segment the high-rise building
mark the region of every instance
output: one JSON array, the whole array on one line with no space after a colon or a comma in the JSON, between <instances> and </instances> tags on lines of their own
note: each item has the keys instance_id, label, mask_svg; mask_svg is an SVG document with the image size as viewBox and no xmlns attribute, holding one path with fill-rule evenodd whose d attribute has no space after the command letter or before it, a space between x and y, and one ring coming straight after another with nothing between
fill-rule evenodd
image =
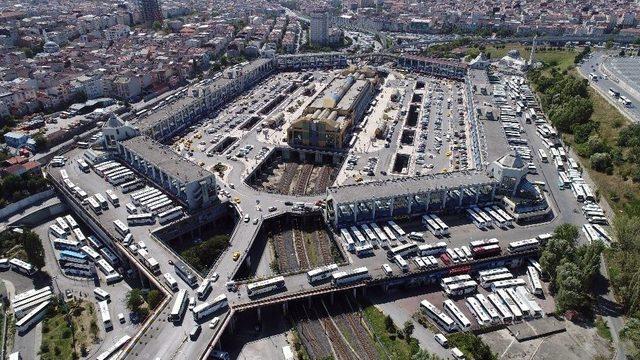
<instances>
[{"instance_id":1,"label":"high-rise building","mask_svg":"<svg viewBox=\"0 0 640 360\"><path fill-rule=\"evenodd\" d=\"M147 24L151 24L156 21L163 21L159 0L139 0L142 17L143 21Z\"/></svg>"},{"instance_id":2,"label":"high-rise building","mask_svg":"<svg viewBox=\"0 0 640 360\"><path fill-rule=\"evenodd\" d=\"M311 14L310 36L310 41L312 45L326 45L328 42L328 13L324 12L317 12Z\"/></svg>"}]
</instances>

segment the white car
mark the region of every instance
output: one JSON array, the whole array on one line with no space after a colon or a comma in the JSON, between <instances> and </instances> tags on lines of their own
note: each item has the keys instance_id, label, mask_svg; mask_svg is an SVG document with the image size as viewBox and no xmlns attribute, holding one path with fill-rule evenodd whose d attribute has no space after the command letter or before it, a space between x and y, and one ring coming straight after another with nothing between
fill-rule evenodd
<instances>
[{"instance_id":1,"label":"white car","mask_svg":"<svg viewBox=\"0 0 640 360\"><path fill-rule=\"evenodd\" d=\"M210 330L211 329L215 328L218 324L220 320L219 317L215 317L210 321L209 326Z\"/></svg>"},{"instance_id":2,"label":"white car","mask_svg":"<svg viewBox=\"0 0 640 360\"><path fill-rule=\"evenodd\" d=\"M212 282L216 282L219 277L219 276L217 272L215 272L211 275L210 279Z\"/></svg>"},{"instance_id":3,"label":"white car","mask_svg":"<svg viewBox=\"0 0 640 360\"><path fill-rule=\"evenodd\" d=\"M244 222L247 223L250 221L250 217L247 213L244 217Z\"/></svg>"},{"instance_id":4,"label":"white car","mask_svg":"<svg viewBox=\"0 0 640 360\"><path fill-rule=\"evenodd\" d=\"M192 311L196 304L196 300L195 297L189 297L188 309Z\"/></svg>"},{"instance_id":5,"label":"white car","mask_svg":"<svg viewBox=\"0 0 640 360\"><path fill-rule=\"evenodd\" d=\"M125 317L123 313L118 313L117 317L118 317L119 322L123 324L126 320L125 321Z\"/></svg>"},{"instance_id":6,"label":"white car","mask_svg":"<svg viewBox=\"0 0 640 360\"><path fill-rule=\"evenodd\" d=\"M447 348L448 346L448 341L444 335L440 333L434 335L434 338L442 347Z\"/></svg>"}]
</instances>

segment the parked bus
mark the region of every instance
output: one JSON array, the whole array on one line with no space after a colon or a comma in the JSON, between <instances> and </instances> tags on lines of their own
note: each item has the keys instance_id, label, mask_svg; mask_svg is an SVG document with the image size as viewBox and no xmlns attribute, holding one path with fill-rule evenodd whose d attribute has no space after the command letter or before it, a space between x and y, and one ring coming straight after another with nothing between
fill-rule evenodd
<instances>
[{"instance_id":1,"label":"parked bus","mask_svg":"<svg viewBox=\"0 0 640 360\"><path fill-rule=\"evenodd\" d=\"M491 290L494 292L498 290L507 288L509 287L522 286L526 285L526 284L525 280L518 278L510 278L512 279L508 279L497 281L495 281L491 283Z\"/></svg>"},{"instance_id":2,"label":"parked bus","mask_svg":"<svg viewBox=\"0 0 640 360\"><path fill-rule=\"evenodd\" d=\"M106 195L109 201L110 202L111 202L114 207L118 207L119 205L119 199L111 189L107 189L109 190L106 190Z\"/></svg>"},{"instance_id":3,"label":"parked bus","mask_svg":"<svg viewBox=\"0 0 640 360\"><path fill-rule=\"evenodd\" d=\"M284 277L280 276L273 278L252 283L247 285L247 293L249 297L257 296L263 294L275 291L280 291L286 288Z\"/></svg>"},{"instance_id":4,"label":"parked bus","mask_svg":"<svg viewBox=\"0 0 640 360\"><path fill-rule=\"evenodd\" d=\"M527 239L513 242L509 243L508 250L511 253L523 252L535 250L538 250L540 246L540 242L535 238L533 239Z\"/></svg>"},{"instance_id":5,"label":"parked bus","mask_svg":"<svg viewBox=\"0 0 640 360\"><path fill-rule=\"evenodd\" d=\"M491 210L492 209L500 215L506 222L507 226L511 226L514 220L514 218L509 214L497 205L495 205L491 206Z\"/></svg>"},{"instance_id":6,"label":"parked bus","mask_svg":"<svg viewBox=\"0 0 640 360\"><path fill-rule=\"evenodd\" d=\"M533 314L531 313L529 305L527 300L522 298L516 291L515 288L511 287L510 288L506 288L505 291L512 299L516 305L519 309L523 316L527 318L532 316Z\"/></svg>"},{"instance_id":7,"label":"parked bus","mask_svg":"<svg viewBox=\"0 0 640 360\"><path fill-rule=\"evenodd\" d=\"M71 230L71 228L67 223L63 217L57 217L55 220L57 227L64 232L64 233L69 234Z\"/></svg>"},{"instance_id":8,"label":"parked bus","mask_svg":"<svg viewBox=\"0 0 640 360\"><path fill-rule=\"evenodd\" d=\"M142 181L139 179L135 179L121 184L120 186L123 193L128 193L130 192L138 189L144 185Z\"/></svg>"},{"instance_id":9,"label":"parked bus","mask_svg":"<svg viewBox=\"0 0 640 360\"><path fill-rule=\"evenodd\" d=\"M186 289L182 289L178 291L171 309L171 312L168 317L168 321L176 323L182 321L187 308L188 300L187 291Z\"/></svg>"},{"instance_id":10,"label":"parked bus","mask_svg":"<svg viewBox=\"0 0 640 360\"><path fill-rule=\"evenodd\" d=\"M440 227L437 223L437 222L427 215L423 215L422 218L422 223L434 236L438 237L443 235L442 229Z\"/></svg>"},{"instance_id":11,"label":"parked bus","mask_svg":"<svg viewBox=\"0 0 640 360\"><path fill-rule=\"evenodd\" d=\"M88 200L89 205L96 215L100 215L102 213L102 209L100 205L94 198L95 197L89 197Z\"/></svg>"},{"instance_id":12,"label":"parked bus","mask_svg":"<svg viewBox=\"0 0 640 360\"><path fill-rule=\"evenodd\" d=\"M501 299L497 294L488 294L487 297L493 306L495 306L496 310L500 313L502 322L506 324L510 323L514 320L514 316L509 308Z\"/></svg>"},{"instance_id":13,"label":"parked bus","mask_svg":"<svg viewBox=\"0 0 640 360\"><path fill-rule=\"evenodd\" d=\"M73 231L75 237L79 242L84 243L86 242L86 238L83 233L79 228L74 228Z\"/></svg>"},{"instance_id":14,"label":"parked bus","mask_svg":"<svg viewBox=\"0 0 640 360\"><path fill-rule=\"evenodd\" d=\"M158 214L158 219L160 224L165 224L181 218L185 214L183 213L183 209L181 206L177 206L165 211Z\"/></svg>"},{"instance_id":15,"label":"parked bus","mask_svg":"<svg viewBox=\"0 0 640 360\"><path fill-rule=\"evenodd\" d=\"M443 236L449 235L449 228L437 215L433 214L429 214L430 217L436 222L440 229Z\"/></svg>"},{"instance_id":16,"label":"parked bus","mask_svg":"<svg viewBox=\"0 0 640 360\"><path fill-rule=\"evenodd\" d=\"M506 280L511 279L513 279L513 275L509 272L505 272L505 273L496 274L480 276L479 278L480 282L480 285L484 288L489 288L494 282Z\"/></svg>"},{"instance_id":17,"label":"parked bus","mask_svg":"<svg viewBox=\"0 0 640 360\"><path fill-rule=\"evenodd\" d=\"M110 274L115 273L115 271L114 269L106 260L102 259L98 259L96 262L96 263L98 267L105 275L109 275Z\"/></svg>"},{"instance_id":18,"label":"parked bus","mask_svg":"<svg viewBox=\"0 0 640 360\"><path fill-rule=\"evenodd\" d=\"M477 282L473 280L469 280L467 281L457 282L450 284L445 285L443 288L446 294L451 297L455 297L462 296L473 293L477 292Z\"/></svg>"},{"instance_id":19,"label":"parked bus","mask_svg":"<svg viewBox=\"0 0 640 360\"><path fill-rule=\"evenodd\" d=\"M444 301L443 306L445 310L458 325L462 331L468 331L471 327L471 323L468 319L452 300L448 299Z\"/></svg>"},{"instance_id":20,"label":"parked bus","mask_svg":"<svg viewBox=\"0 0 640 360\"><path fill-rule=\"evenodd\" d=\"M71 229L74 229L79 227L78 223L75 220L72 215L66 215L64 218L64 219Z\"/></svg>"},{"instance_id":21,"label":"parked bus","mask_svg":"<svg viewBox=\"0 0 640 360\"><path fill-rule=\"evenodd\" d=\"M408 272L409 270L409 266L407 262L399 255L395 255L394 257L394 261L401 270L403 272Z\"/></svg>"},{"instance_id":22,"label":"parked bus","mask_svg":"<svg viewBox=\"0 0 640 360\"><path fill-rule=\"evenodd\" d=\"M19 334L23 334L27 332L32 326L38 322L45 316L47 308L51 301L47 301L42 303L36 307L23 317L16 321L15 326Z\"/></svg>"},{"instance_id":23,"label":"parked bus","mask_svg":"<svg viewBox=\"0 0 640 360\"><path fill-rule=\"evenodd\" d=\"M380 246L388 246L388 243L389 239L385 232L375 223L370 223L369 226L374 232L380 242Z\"/></svg>"},{"instance_id":24,"label":"parked bus","mask_svg":"<svg viewBox=\"0 0 640 360\"><path fill-rule=\"evenodd\" d=\"M103 210L107 210L108 208L108 203L105 197L100 193L96 193L94 196L96 200Z\"/></svg>"},{"instance_id":25,"label":"parked bus","mask_svg":"<svg viewBox=\"0 0 640 360\"><path fill-rule=\"evenodd\" d=\"M418 250L418 247L416 243L412 242L408 242L408 243L396 246L387 251L387 259L391 261L392 260L394 259L396 255L399 255L403 257L408 256L414 253Z\"/></svg>"},{"instance_id":26,"label":"parked bus","mask_svg":"<svg viewBox=\"0 0 640 360\"><path fill-rule=\"evenodd\" d=\"M366 224L361 224L360 226L364 232L365 236L366 236L367 240L369 240L372 245L374 245L378 244L379 240L371 228Z\"/></svg>"},{"instance_id":27,"label":"parked bus","mask_svg":"<svg viewBox=\"0 0 640 360\"><path fill-rule=\"evenodd\" d=\"M392 220L388 220L387 223L400 237L405 236L405 231L393 221Z\"/></svg>"},{"instance_id":28,"label":"parked bus","mask_svg":"<svg viewBox=\"0 0 640 360\"><path fill-rule=\"evenodd\" d=\"M154 274L156 275L160 273L160 266L158 262L155 258L151 257L147 258L143 258L143 262L148 269Z\"/></svg>"},{"instance_id":29,"label":"parked bus","mask_svg":"<svg viewBox=\"0 0 640 360\"><path fill-rule=\"evenodd\" d=\"M110 294L104 290L98 287L94 289L94 294L97 299L101 301L106 301L110 300Z\"/></svg>"},{"instance_id":30,"label":"parked bus","mask_svg":"<svg viewBox=\"0 0 640 360\"><path fill-rule=\"evenodd\" d=\"M537 296L542 296L543 294L543 290L540 278L539 277L538 271L532 266L528 266L527 269L528 276L530 284L529 283L529 288L531 293Z\"/></svg>"},{"instance_id":31,"label":"parked bus","mask_svg":"<svg viewBox=\"0 0 640 360\"><path fill-rule=\"evenodd\" d=\"M13 270L24 275L30 276L34 274L35 272L35 268L31 264L16 258L13 258L8 261L11 265L12 270Z\"/></svg>"},{"instance_id":32,"label":"parked bus","mask_svg":"<svg viewBox=\"0 0 640 360\"><path fill-rule=\"evenodd\" d=\"M345 245L344 245L347 251L351 252L355 251L355 243L351 235L347 229L343 227L340 231Z\"/></svg>"},{"instance_id":33,"label":"parked bus","mask_svg":"<svg viewBox=\"0 0 640 360\"><path fill-rule=\"evenodd\" d=\"M58 250L71 250L75 251L79 250L80 244L79 242L75 240L71 240L55 238L53 241L54 248Z\"/></svg>"},{"instance_id":34,"label":"parked bus","mask_svg":"<svg viewBox=\"0 0 640 360\"><path fill-rule=\"evenodd\" d=\"M212 314L217 311L228 306L228 302L227 297L224 293L215 298L212 302L204 302L200 304L193 308L193 316L195 321L198 322Z\"/></svg>"},{"instance_id":35,"label":"parked bus","mask_svg":"<svg viewBox=\"0 0 640 360\"><path fill-rule=\"evenodd\" d=\"M476 206L472 206L471 209L476 212L476 214L482 218L486 224L486 227L491 227L494 225L493 221L489 215L483 210Z\"/></svg>"},{"instance_id":36,"label":"parked bus","mask_svg":"<svg viewBox=\"0 0 640 360\"><path fill-rule=\"evenodd\" d=\"M536 301L532 294L528 292L526 288L522 286L516 287L516 293L524 300L522 301L526 301L530 311L530 315L536 318L541 318L544 314L542 309Z\"/></svg>"},{"instance_id":37,"label":"parked bus","mask_svg":"<svg viewBox=\"0 0 640 360\"><path fill-rule=\"evenodd\" d=\"M474 225L480 229L485 229L487 226L485 220L472 209L467 207L466 211L469 217L474 224Z\"/></svg>"},{"instance_id":38,"label":"parked bus","mask_svg":"<svg viewBox=\"0 0 640 360\"><path fill-rule=\"evenodd\" d=\"M540 148L539 150L538 148L538 154L541 162L546 163L548 163L548 158L547 153L543 150L545 149Z\"/></svg>"},{"instance_id":39,"label":"parked bus","mask_svg":"<svg viewBox=\"0 0 640 360\"><path fill-rule=\"evenodd\" d=\"M105 351L99 355L98 355L96 359L99 360L105 360L113 358L114 355L120 352L121 348L126 345L126 343L130 341L131 337L128 335L124 335L110 347Z\"/></svg>"},{"instance_id":40,"label":"parked bus","mask_svg":"<svg viewBox=\"0 0 640 360\"><path fill-rule=\"evenodd\" d=\"M372 245L368 243L363 244L365 245L359 245L355 246L355 254L360 257L363 257L372 255L374 250Z\"/></svg>"},{"instance_id":41,"label":"parked bus","mask_svg":"<svg viewBox=\"0 0 640 360\"><path fill-rule=\"evenodd\" d=\"M98 261L101 257L99 254L90 247L86 245L80 248L80 250L88 256L93 262Z\"/></svg>"},{"instance_id":42,"label":"parked bus","mask_svg":"<svg viewBox=\"0 0 640 360\"><path fill-rule=\"evenodd\" d=\"M90 171L90 167L84 159L80 158L78 158L77 161L79 169L83 172L87 173Z\"/></svg>"},{"instance_id":43,"label":"parked bus","mask_svg":"<svg viewBox=\"0 0 640 360\"><path fill-rule=\"evenodd\" d=\"M49 229L51 233L54 237L62 239L66 239L67 235L67 233L62 230L58 225L53 224L51 225L50 225Z\"/></svg>"},{"instance_id":44,"label":"parked bus","mask_svg":"<svg viewBox=\"0 0 640 360\"><path fill-rule=\"evenodd\" d=\"M498 224L499 227L504 228L508 228L508 223L499 213L488 207L487 207L483 209L486 213L488 213L491 218L493 218L494 222Z\"/></svg>"},{"instance_id":45,"label":"parked bus","mask_svg":"<svg viewBox=\"0 0 640 360\"><path fill-rule=\"evenodd\" d=\"M109 310L107 301L99 301L98 304L102 322L105 328L105 330L108 329L112 328L112 324Z\"/></svg>"},{"instance_id":46,"label":"parked bus","mask_svg":"<svg viewBox=\"0 0 640 360\"><path fill-rule=\"evenodd\" d=\"M212 289L212 285L213 281L210 279L204 279L197 289L196 290L197 297L200 301L205 300L209 293Z\"/></svg>"},{"instance_id":47,"label":"parked bus","mask_svg":"<svg viewBox=\"0 0 640 360\"><path fill-rule=\"evenodd\" d=\"M489 316L490 316L492 323L498 323L502 318L499 313L498 311L484 295L480 294L476 294L475 297Z\"/></svg>"},{"instance_id":48,"label":"parked bus","mask_svg":"<svg viewBox=\"0 0 640 360\"><path fill-rule=\"evenodd\" d=\"M489 315L484 309L477 299L473 297L467 297L465 300L467 307L470 311L475 317L479 325L487 325L492 323L492 319Z\"/></svg>"},{"instance_id":49,"label":"parked bus","mask_svg":"<svg viewBox=\"0 0 640 360\"><path fill-rule=\"evenodd\" d=\"M427 256L432 255L437 256L445 252L447 248L447 243L442 241L443 242L439 242L432 244L424 244L418 245L417 252L419 255L423 256Z\"/></svg>"},{"instance_id":50,"label":"parked bus","mask_svg":"<svg viewBox=\"0 0 640 360\"><path fill-rule=\"evenodd\" d=\"M175 262L174 267L175 273L186 283L192 288L197 285L197 278L193 272L192 272L188 266L181 262Z\"/></svg>"},{"instance_id":51,"label":"parked bus","mask_svg":"<svg viewBox=\"0 0 640 360\"><path fill-rule=\"evenodd\" d=\"M364 236L358 229L356 226L352 226L350 229L350 230L353 234L355 237L358 243L358 245L362 245L366 243L366 240Z\"/></svg>"},{"instance_id":52,"label":"parked bus","mask_svg":"<svg viewBox=\"0 0 640 360\"><path fill-rule=\"evenodd\" d=\"M338 269L338 264L332 264L324 266L309 271L307 274L308 282L311 284L325 280L331 278L331 274Z\"/></svg>"},{"instance_id":53,"label":"parked bus","mask_svg":"<svg viewBox=\"0 0 640 360\"><path fill-rule=\"evenodd\" d=\"M118 264L119 260L117 256L108 248L104 247L99 250L105 260L107 260L110 264L114 265Z\"/></svg>"},{"instance_id":54,"label":"parked bus","mask_svg":"<svg viewBox=\"0 0 640 360\"><path fill-rule=\"evenodd\" d=\"M620 96L620 92L613 89L614 88L609 88L608 92L610 96L614 97L615 98L619 97Z\"/></svg>"},{"instance_id":55,"label":"parked bus","mask_svg":"<svg viewBox=\"0 0 640 360\"><path fill-rule=\"evenodd\" d=\"M348 285L354 283L370 279L371 277L366 267L362 267L354 269L348 273L344 271L340 271L332 273L332 282L334 286Z\"/></svg>"},{"instance_id":56,"label":"parked bus","mask_svg":"<svg viewBox=\"0 0 640 360\"><path fill-rule=\"evenodd\" d=\"M456 324L452 318L438 309L432 304L426 300L422 300L420 303L420 307L421 311L443 329L448 332L453 332L456 328Z\"/></svg>"},{"instance_id":57,"label":"parked bus","mask_svg":"<svg viewBox=\"0 0 640 360\"><path fill-rule=\"evenodd\" d=\"M149 213L142 213L138 214L134 214L127 216L127 223L129 226L148 225L155 224L155 218L153 214Z\"/></svg>"},{"instance_id":58,"label":"parked bus","mask_svg":"<svg viewBox=\"0 0 640 360\"><path fill-rule=\"evenodd\" d=\"M113 221L116 231L123 237L127 235L129 232L128 226L127 228L122 221L118 219L117 219Z\"/></svg>"},{"instance_id":59,"label":"parked bus","mask_svg":"<svg viewBox=\"0 0 640 360\"><path fill-rule=\"evenodd\" d=\"M385 232L391 243L395 245L396 240L397 242L397 238L396 236L390 227L386 225L383 225L382 228L384 232Z\"/></svg>"}]
</instances>

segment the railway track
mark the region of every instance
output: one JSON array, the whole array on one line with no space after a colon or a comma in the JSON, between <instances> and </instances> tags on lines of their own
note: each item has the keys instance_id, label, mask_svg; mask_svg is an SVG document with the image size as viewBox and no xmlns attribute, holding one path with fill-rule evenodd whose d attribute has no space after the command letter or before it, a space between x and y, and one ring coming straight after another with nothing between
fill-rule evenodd
<instances>
[{"instance_id":1,"label":"railway track","mask_svg":"<svg viewBox=\"0 0 640 360\"><path fill-rule=\"evenodd\" d=\"M297 256L299 263L299 269L309 269L310 265L304 242L305 238L304 237L304 232L300 229L299 222L294 219L293 222L293 228L292 226L294 236L293 237L294 246Z\"/></svg>"},{"instance_id":2,"label":"railway track","mask_svg":"<svg viewBox=\"0 0 640 360\"><path fill-rule=\"evenodd\" d=\"M281 273L284 273L298 270L298 262L295 256L295 249L293 248L292 239L288 231L284 231L282 222L278 222L275 230L274 239L276 251L278 252L278 263Z\"/></svg>"},{"instance_id":3,"label":"railway track","mask_svg":"<svg viewBox=\"0 0 640 360\"><path fill-rule=\"evenodd\" d=\"M320 228L315 231L316 244L321 255L323 265L331 264L333 262L333 258L331 252L331 247L330 240L325 232Z\"/></svg>"},{"instance_id":4,"label":"railway track","mask_svg":"<svg viewBox=\"0 0 640 360\"><path fill-rule=\"evenodd\" d=\"M286 163L283 172L282 176L278 184L277 188L279 193L285 194L289 194L291 183L296 173L298 167L298 163Z\"/></svg>"},{"instance_id":5,"label":"railway track","mask_svg":"<svg viewBox=\"0 0 640 360\"><path fill-rule=\"evenodd\" d=\"M328 338L333 347L337 360L353 360L358 359L348 346L344 343L343 339L338 330L330 319L326 316L320 319L320 320L326 332Z\"/></svg>"},{"instance_id":6,"label":"railway track","mask_svg":"<svg viewBox=\"0 0 640 360\"><path fill-rule=\"evenodd\" d=\"M311 320L303 307L302 311L296 306L292 306L292 316L299 334L300 340L312 359L320 359L325 358L331 354L330 348L328 353L321 344L322 339L327 340L317 320ZM317 332L317 327L320 327L320 333ZM313 326L314 322L316 326Z\"/></svg>"},{"instance_id":7,"label":"railway track","mask_svg":"<svg viewBox=\"0 0 640 360\"><path fill-rule=\"evenodd\" d=\"M331 168L327 166L323 166L320 170L320 171L317 178L314 189L314 193L321 193L325 191L329 184L330 180L331 171L332 169Z\"/></svg>"},{"instance_id":8,"label":"railway track","mask_svg":"<svg viewBox=\"0 0 640 360\"><path fill-rule=\"evenodd\" d=\"M303 305L303 311L307 319L307 330L316 346L317 351L318 355L317 359L323 359L328 357L332 355L331 345L329 344L329 340L318 318L311 318L305 307Z\"/></svg>"},{"instance_id":9,"label":"railway track","mask_svg":"<svg viewBox=\"0 0 640 360\"><path fill-rule=\"evenodd\" d=\"M299 177L292 195L304 195L307 187L308 182L311 176L313 168L313 164L303 164L300 171Z\"/></svg>"},{"instance_id":10,"label":"railway track","mask_svg":"<svg viewBox=\"0 0 640 360\"><path fill-rule=\"evenodd\" d=\"M374 345L372 343L366 331L360 323L356 315L352 313L344 306L343 302L335 302L329 312L329 314L339 326L346 339L348 339L351 346L358 356L363 359L377 359L378 355Z\"/></svg>"}]
</instances>

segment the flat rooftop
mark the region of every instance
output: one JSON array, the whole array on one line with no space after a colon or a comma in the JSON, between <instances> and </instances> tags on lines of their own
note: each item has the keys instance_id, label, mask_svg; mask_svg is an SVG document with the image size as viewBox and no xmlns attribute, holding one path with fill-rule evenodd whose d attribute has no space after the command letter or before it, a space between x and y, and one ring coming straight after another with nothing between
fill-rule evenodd
<instances>
[{"instance_id":1,"label":"flat rooftop","mask_svg":"<svg viewBox=\"0 0 640 360\"><path fill-rule=\"evenodd\" d=\"M174 152L168 147L156 142L145 136L139 136L122 142L122 145L128 149L140 155L146 161L161 169L170 176L186 183L195 181L212 176L213 174L194 163L180 156Z\"/></svg>"},{"instance_id":2,"label":"flat rooftop","mask_svg":"<svg viewBox=\"0 0 640 360\"><path fill-rule=\"evenodd\" d=\"M461 187L494 183L498 181L490 177L483 171L457 171L459 172L444 173L398 178L333 187L327 188L327 194L333 199L336 204L343 204L385 198L397 197L446 189L453 189Z\"/></svg>"}]
</instances>

